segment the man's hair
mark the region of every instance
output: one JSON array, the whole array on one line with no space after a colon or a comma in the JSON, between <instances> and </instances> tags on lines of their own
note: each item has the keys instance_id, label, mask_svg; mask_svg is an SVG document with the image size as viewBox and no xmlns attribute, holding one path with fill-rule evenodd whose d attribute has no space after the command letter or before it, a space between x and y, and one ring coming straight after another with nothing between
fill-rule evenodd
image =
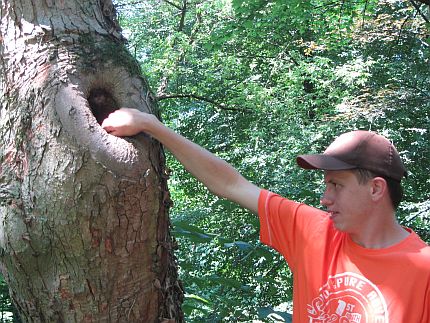
<instances>
[{"instance_id":1,"label":"man's hair","mask_svg":"<svg viewBox=\"0 0 430 323\"><path fill-rule=\"evenodd\" d=\"M353 169L354 174L356 175L359 183L364 184L370 180L376 177L381 177L386 181L392 205L396 211L400 203L403 198L403 189L400 181L391 178L386 176L382 176L375 173L366 169L360 168L356 168L358 169Z\"/></svg>"}]
</instances>

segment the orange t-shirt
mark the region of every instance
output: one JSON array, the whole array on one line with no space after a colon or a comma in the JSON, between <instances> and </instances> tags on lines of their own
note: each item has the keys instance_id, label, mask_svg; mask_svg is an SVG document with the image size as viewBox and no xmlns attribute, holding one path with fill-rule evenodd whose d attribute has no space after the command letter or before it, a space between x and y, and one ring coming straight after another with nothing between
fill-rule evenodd
<instances>
[{"instance_id":1,"label":"orange t-shirt","mask_svg":"<svg viewBox=\"0 0 430 323\"><path fill-rule=\"evenodd\" d=\"M430 247L411 230L409 236L396 245L381 249L366 249L353 242L347 234L339 231L334 227L327 213L309 206L288 200L268 191L262 190L259 198L260 238L262 242L274 248L284 256L293 274L293 322L328 323L333 322L376 323L430 323Z\"/></svg>"}]
</instances>

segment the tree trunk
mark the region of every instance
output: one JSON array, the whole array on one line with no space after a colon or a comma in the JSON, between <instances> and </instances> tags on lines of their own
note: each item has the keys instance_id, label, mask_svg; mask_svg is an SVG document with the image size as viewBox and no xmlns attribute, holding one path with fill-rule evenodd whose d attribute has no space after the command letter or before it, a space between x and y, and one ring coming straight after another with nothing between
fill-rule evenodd
<instances>
[{"instance_id":1,"label":"tree trunk","mask_svg":"<svg viewBox=\"0 0 430 323\"><path fill-rule=\"evenodd\" d=\"M133 107L155 114L156 104L145 80L141 77L138 65L125 48L116 19L115 11L110 0L1 0L0 52L0 133L2 140L0 146L0 253L2 272L10 288L11 297L23 321L30 322L166 322L183 321L180 307L183 295L177 276L177 267L172 253L173 241L169 232L168 210L170 203L167 187L163 151L159 144L144 134L124 139L109 135L99 125L107 114L121 106Z\"/></svg>"}]
</instances>

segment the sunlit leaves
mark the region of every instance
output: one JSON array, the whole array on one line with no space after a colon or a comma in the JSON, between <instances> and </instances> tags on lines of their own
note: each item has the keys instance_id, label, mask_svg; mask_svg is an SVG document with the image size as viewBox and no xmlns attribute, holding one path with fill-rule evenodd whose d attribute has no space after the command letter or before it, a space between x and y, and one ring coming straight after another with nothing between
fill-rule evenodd
<instances>
[{"instance_id":1,"label":"sunlit leaves","mask_svg":"<svg viewBox=\"0 0 430 323\"><path fill-rule=\"evenodd\" d=\"M430 211L426 202L430 193L428 178L430 159L430 108L429 29L409 2L381 0L345 1L313 0L308 1L216 0L188 0L185 12L182 2L152 0L135 2L122 0L122 24L130 39L130 49L140 61L154 91L161 89L168 94L193 94L208 98L219 105L202 100L173 98L159 101L165 123L187 137L207 148L232 164L245 176L262 187L316 206L319 202L321 173L298 170L294 160L298 154L321 151L341 132L354 129L369 129L385 133L396 143L410 173L405 185L407 199L399 212L401 223L411 226L427 240ZM291 300L291 274L282 258L258 243L258 219L235 205L216 198L186 172L175 159L168 155L168 164L171 169L170 188L175 205L172 211L175 234L181 246L177 253L187 294L184 308L188 321L249 321L283 313L276 306Z\"/></svg>"}]
</instances>

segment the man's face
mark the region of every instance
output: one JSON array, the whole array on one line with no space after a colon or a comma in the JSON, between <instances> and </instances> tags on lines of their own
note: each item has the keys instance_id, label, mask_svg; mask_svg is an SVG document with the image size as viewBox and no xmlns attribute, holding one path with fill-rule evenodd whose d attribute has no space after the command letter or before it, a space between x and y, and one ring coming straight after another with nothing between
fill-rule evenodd
<instances>
[{"instance_id":1,"label":"man's face","mask_svg":"<svg viewBox=\"0 0 430 323\"><path fill-rule=\"evenodd\" d=\"M349 169L344 171L325 171L324 179L325 185L325 190L321 200L321 204L326 207L335 226L338 230L353 234L360 233L366 221L370 215L370 211L372 206L371 194L372 190L371 184L371 180L363 185L359 183L356 175Z\"/></svg>"}]
</instances>

